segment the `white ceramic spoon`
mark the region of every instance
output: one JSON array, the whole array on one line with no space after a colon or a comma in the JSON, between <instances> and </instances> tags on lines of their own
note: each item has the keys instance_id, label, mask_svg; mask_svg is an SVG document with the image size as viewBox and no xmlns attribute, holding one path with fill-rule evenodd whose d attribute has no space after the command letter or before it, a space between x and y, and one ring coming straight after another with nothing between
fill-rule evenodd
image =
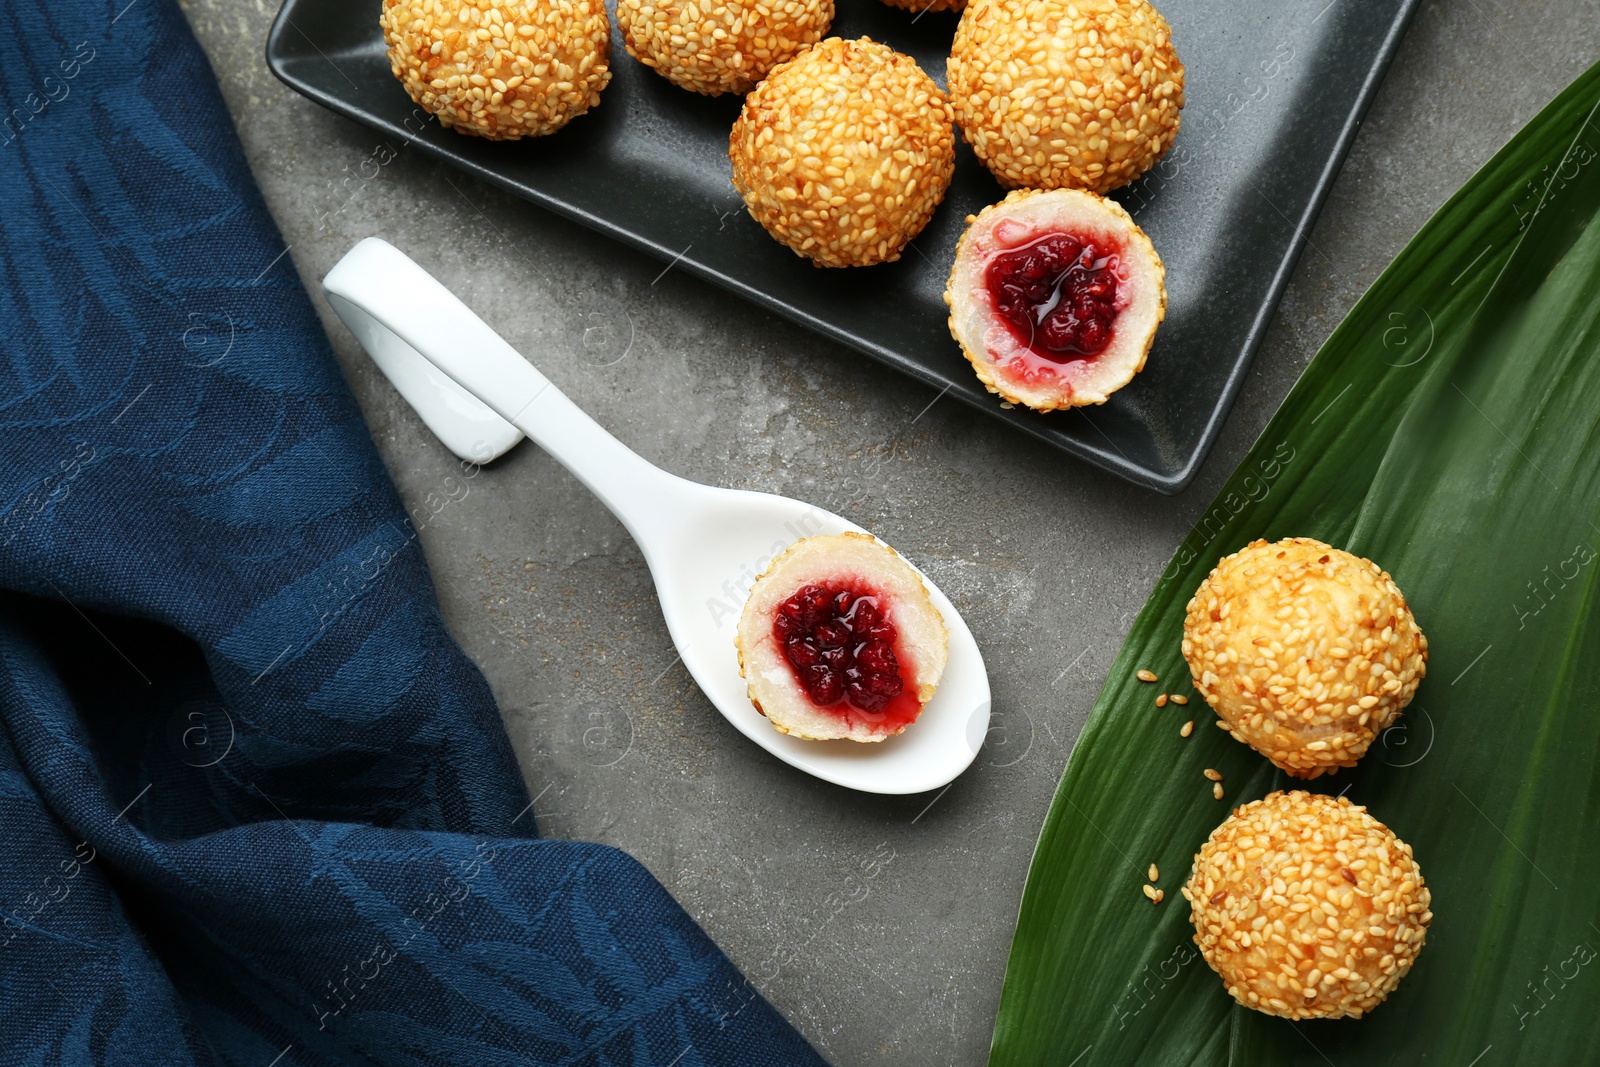
<instances>
[{"instance_id":1,"label":"white ceramic spoon","mask_svg":"<svg viewBox=\"0 0 1600 1067\"><path fill-rule=\"evenodd\" d=\"M322 285L332 306L390 376L410 383L404 393L430 423L486 435L476 451L499 454L524 433L565 466L617 516L639 545L654 579L667 627L688 671L724 717L751 740L793 766L840 786L881 794L908 794L944 787L972 763L988 730L991 699L984 663L971 632L946 596L923 576L951 634L948 664L934 698L907 731L879 743L801 740L779 733L750 703L737 660L733 634L750 586L772 557L803 536L865 530L838 516L790 498L707 486L664 472L635 454L592 420L447 289L397 249L378 238L359 242L327 275ZM460 390L429 389L425 384L435 368ZM470 455L473 441L457 440L452 450Z\"/></svg>"}]
</instances>

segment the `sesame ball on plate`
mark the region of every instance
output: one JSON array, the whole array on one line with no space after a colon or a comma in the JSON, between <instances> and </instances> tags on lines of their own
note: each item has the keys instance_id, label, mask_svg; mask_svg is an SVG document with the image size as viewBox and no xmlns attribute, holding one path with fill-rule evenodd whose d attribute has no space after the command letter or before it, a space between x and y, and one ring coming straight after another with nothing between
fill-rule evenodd
<instances>
[{"instance_id":1,"label":"sesame ball on plate","mask_svg":"<svg viewBox=\"0 0 1600 1067\"><path fill-rule=\"evenodd\" d=\"M1422 948L1432 918L1431 897L1411 848L1362 807L1343 797L1281 791L1242 806L1214 830L1197 855L1190 881L1181 891L1189 903L1199 951L1240 1005L1290 1019L1358 1018L1382 1003L1410 970Z\"/></svg>"},{"instance_id":2,"label":"sesame ball on plate","mask_svg":"<svg viewBox=\"0 0 1600 1067\"><path fill-rule=\"evenodd\" d=\"M897 260L905 247L926 225L949 185L954 170L954 134L949 104L935 83L910 57L865 38L849 41L830 37L774 69L748 96L730 137L731 176L752 217L780 242L822 267L864 266Z\"/></svg>"},{"instance_id":3,"label":"sesame ball on plate","mask_svg":"<svg viewBox=\"0 0 1600 1067\"><path fill-rule=\"evenodd\" d=\"M384 0L380 18L392 71L418 105L437 116L443 126L492 140L549 134L598 103L601 90L609 83L609 23L603 0Z\"/></svg>"},{"instance_id":4,"label":"sesame ball on plate","mask_svg":"<svg viewBox=\"0 0 1600 1067\"><path fill-rule=\"evenodd\" d=\"M1172 47L1170 27L1162 15L1144 0L970 0L957 29L948 63L948 90L962 134L1003 187L1078 188L1102 194L1132 181L1162 158L1177 134L1184 100L1184 69Z\"/></svg>"},{"instance_id":5,"label":"sesame ball on plate","mask_svg":"<svg viewBox=\"0 0 1600 1067\"><path fill-rule=\"evenodd\" d=\"M776 65L820 39L831 23L835 10L834 0L618 0L617 15L627 52L676 85L703 94L746 93Z\"/></svg>"},{"instance_id":6,"label":"sesame ball on plate","mask_svg":"<svg viewBox=\"0 0 1600 1067\"><path fill-rule=\"evenodd\" d=\"M1288 774L1307 779L1357 763L1378 733L1389 726L1411 700L1426 672L1427 642L1394 580L1374 563L1310 538L1292 538L1270 544L1260 539L1218 562L1188 604L1181 647L1197 688L1236 739L1251 745Z\"/></svg>"}]
</instances>

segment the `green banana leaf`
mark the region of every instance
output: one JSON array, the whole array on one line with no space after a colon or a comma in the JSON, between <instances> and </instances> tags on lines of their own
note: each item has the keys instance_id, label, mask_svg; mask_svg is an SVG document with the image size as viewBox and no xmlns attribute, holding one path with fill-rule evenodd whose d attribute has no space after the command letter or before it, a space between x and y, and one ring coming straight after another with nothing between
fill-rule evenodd
<instances>
[{"instance_id":1,"label":"green banana leaf","mask_svg":"<svg viewBox=\"0 0 1600 1067\"><path fill-rule=\"evenodd\" d=\"M990 1065L1137 1065L1583 1065L1600 1063L1600 467L1600 66L1571 85L1434 216L1333 333L1216 501L1184 542L1134 625L1065 771L1037 844L1021 907L991 1050ZM1393 574L1430 641L1429 672L1412 705L1354 769L1316 780L1315 790L1350 795L1412 845L1433 895L1434 920L1416 967L1385 1003L1363 1018L1295 1023L1238 1007L1195 949L1183 886L1198 847L1234 805L1297 784L1220 729L1192 687L1179 649L1185 605L1214 562L1253 539L1310 535L1374 560ZM1154 907L1140 892L1154 861L1166 899ZM1206 767L1224 772L1227 801L1213 800ZM1153 706L1161 691L1190 694L1189 706ZM1137 682L1139 668L1155 670L1161 685Z\"/></svg>"}]
</instances>

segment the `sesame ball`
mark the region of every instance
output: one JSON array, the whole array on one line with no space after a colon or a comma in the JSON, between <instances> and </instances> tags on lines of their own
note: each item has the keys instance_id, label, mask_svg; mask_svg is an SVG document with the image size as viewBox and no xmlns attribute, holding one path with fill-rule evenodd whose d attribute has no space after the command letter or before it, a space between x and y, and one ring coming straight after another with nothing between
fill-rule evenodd
<instances>
[{"instance_id":1,"label":"sesame ball","mask_svg":"<svg viewBox=\"0 0 1600 1067\"><path fill-rule=\"evenodd\" d=\"M676 85L706 95L749 92L777 64L819 40L831 24L835 9L834 0L618 0L617 17L627 52Z\"/></svg>"},{"instance_id":2,"label":"sesame ball","mask_svg":"<svg viewBox=\"0 0 1600 1067\"><path fill-rule=\"evenodd\" d=\"M1181 892L1190 903L1196 942L1205 960L1222 978L1229 992L1240 1005L1293 1020L1360 1017L1382 1002L1410 970L1422 948L1432 918L1430 893L1411 849L1365 809L1342 797L1281 791L1242 806L1214 830L1196 856L1191 878Z\"/></svg>"},{"instance_id":3,"label":"sesame ball","mask_svg":"<svg viewBox=\"0 0 1600 1067\"><path fill-rule=\"evenodd\" d=\"M863 533L805 537L777 556L755 582L740 616L735 637L739 665L753 706L780 732L804 740L846 739L864 743L880 742L912 726L936 691L948 659L949 630L918 572L890 547ZM896 689L878 700L862 699L856 686L873 687L872 674L896 676ZM888 663L869 661L873 644L886 651Z\"/></svg>"},{"instance_id":4,"label":"sesame ball","mask_svg":"<svg viewBox=\"0 0 1600 1067\"><path fill-rule=\"evenodd\" d=\"M865 266L894 260L928 222L950 183L954 167L954 136L950 106L933 80L909 57L867 38L851 41L831 37L775 68L747 97L730 139L732 178L752 217L779 241L821 267Z\"/></svg>"},{"instance_id":5,"label":"sesame ball","mask_svg":"<svg viewBox=\"0 0 1600 1067\"><path fill-rule=\"evenodd\" d=\"M959 127L977 155L1004 187L1079 188L1102 194L1132 181L1162 158L1177 133L1184 100L1184 70L1172 46L1170 27L1162 15L1145 0L971 0L957 28L948 65L948 89Z\"/></svg>"},{"instance_id":6,"label":"sesame ball","mask_svg":"<svg viewBox=\"0 0 1600 1067\"><path fill-rule=\"evenodd\" d=\"M1378 733L1389 726L1411 700L1426 671L1427 642L1393 579L1374 563L1310 538L1292 538L1270 544L1260 539L1218 562L1188 604L1181 646L1195 685L1235 739L1249 744L1290 775L1308 779L1357 763Z\"/></svg>"},{"instance_id":7,"label":"sesame ball","mask_svg":"<svg viewBox=\"0 0 1600 1067\"><path fill-rule=\"evenodd\" d=\"M1150 240L1118 203L1081 190L1052 190L1014 190L1001 201L968 218L968 227L959 242L945 294L951 332L985 388L1007 401L1043 411L1103 403L1142 370L1166 308L1165 269ZM1083 335L1084 318L1099 317L1105 331L1092 343ZM1069 318L1077 323L1066 336L1049 339Z\"/></svg>"},{"instance_id":8,"label":"sesame ball","mask_svg":"<svg viewBox=\"0 0 1600 1067\"><path fill-rule=\"evenodd\" d=\"M384 0L380 18L392 71L418 105L437 116L441 124L460 132L497 140L549 134L598 103L601 90L609 83L609 24L603 0Z\"/></svg>"}]
</instances>

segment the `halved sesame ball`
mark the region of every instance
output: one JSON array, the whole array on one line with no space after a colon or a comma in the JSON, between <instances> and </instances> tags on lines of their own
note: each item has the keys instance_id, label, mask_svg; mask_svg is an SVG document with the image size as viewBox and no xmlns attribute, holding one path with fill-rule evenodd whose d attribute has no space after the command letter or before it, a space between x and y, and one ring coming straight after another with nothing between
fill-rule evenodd
<instances>
[{"instance_id":1,"label":"halved sesame ball","mask_svg":"<svg viewBox=\"0 0 1600 1067\"><path fill-rule=\"evenodd\" d=\"M603 0L384 0L380 18L392 71L414 101L456 131L492 139L510 139L551 133L598 103L601 92L609 82L609 23Z\"/></svg>"},{"instance_id":2,"label":"halved sesame ball","mask_svg":"<svg viewBox=\"0 0 1600 1067\"><path fill-rule=\"evenodd\" d=\"M1195 684L1233 737L1255 748L1288 774L1309 779L1357 763L1378 733L1389 726L1411 700L1426 672L1427 642L1394 580L1375 563L1309 538L1291 538L1270 544L1260 539L1217 563L1187 606L1182 648Z\"/></svg>"},{"instance_id":3,"label":"halved sesame ball","mask_svg":"<svg viewBox=\"0 0 1600 1067\"><path fill-rule=\"evenodd\" d=\"M948 657L948 630L920 577L894 550L861 533L803 538L775 559L754 585L741 615L735 639L751 702L781 732L809 740L845 739L874 743L899 733L916 720L936 690Z\"/></svg>"},{"instance_id":4,"label":"halved sesame ball","mask_svg":"<svg viewBox=\"0 0 1600 1067\"><path fill-rule=\"evenodd\" d=\"M1210 836L1197 854L1190 880L1181 892L1190 903L1196 944L1240 1005L1293 1020L1359 1017L1383 1002L1410 970L1422 948L1432 919L1431 898L1411 849L1365 809L1347 800L1299 791L1277 792L1237 808Z\"/></svg>"},{"instance_id":5,"label":"halved sesame ball","mask_svg":"<svg viewBox=\"0 0 1600 1067\"><path fill-rule=\"evenodd\" d=\"M1076 188L1103 193L1131 182L1163 157L1177 133L1184 100L1184 70L1173 48L1169 23L1146 0L970 0L956 32L948 65L948 89L959 127L981 161L1005 187Z\"/></svg>"},{"instance_id":6,"label":"halved sesame ball","mask_svg":"<svg viewBox=\"0 0 1600 1067\"><path fill-rule=\"evenodd\" d=\"M774 69L748 96L730 137L731 176L752 217L780 242L822 267L866 266L898 259L907 243L923 229L947 190L954 168L954 135L950 107L943 93L913 59L867 38L850 41L830 37Z\"/></svg>"},{"instance_id":7,"label":"halved sesame ball","mask_svg":"<svg viewBox=\"0 0 1600 1067\"><path fill-rule=\"evenodd\" d=\"M680 87L708 95L747 92L775 66L821 38L831 23L835 10L834 0L618 0L617 17L627 52Z\"/></svg>"},{"instance_id":8,"label":"halved sesame ball","mask_svg":"<svg viewBox=\"0 0 1600 1067\"><path fill-rule=\"evenodd\" d=\"M1101 403L1141 371L1165 310L1164 266L1148 238L1119 204L1080 190L1017 190L972 218L960 241L945 294L951 332L986 388L1005 399L1043 411Z\"/></svg>"}]
</instances>

